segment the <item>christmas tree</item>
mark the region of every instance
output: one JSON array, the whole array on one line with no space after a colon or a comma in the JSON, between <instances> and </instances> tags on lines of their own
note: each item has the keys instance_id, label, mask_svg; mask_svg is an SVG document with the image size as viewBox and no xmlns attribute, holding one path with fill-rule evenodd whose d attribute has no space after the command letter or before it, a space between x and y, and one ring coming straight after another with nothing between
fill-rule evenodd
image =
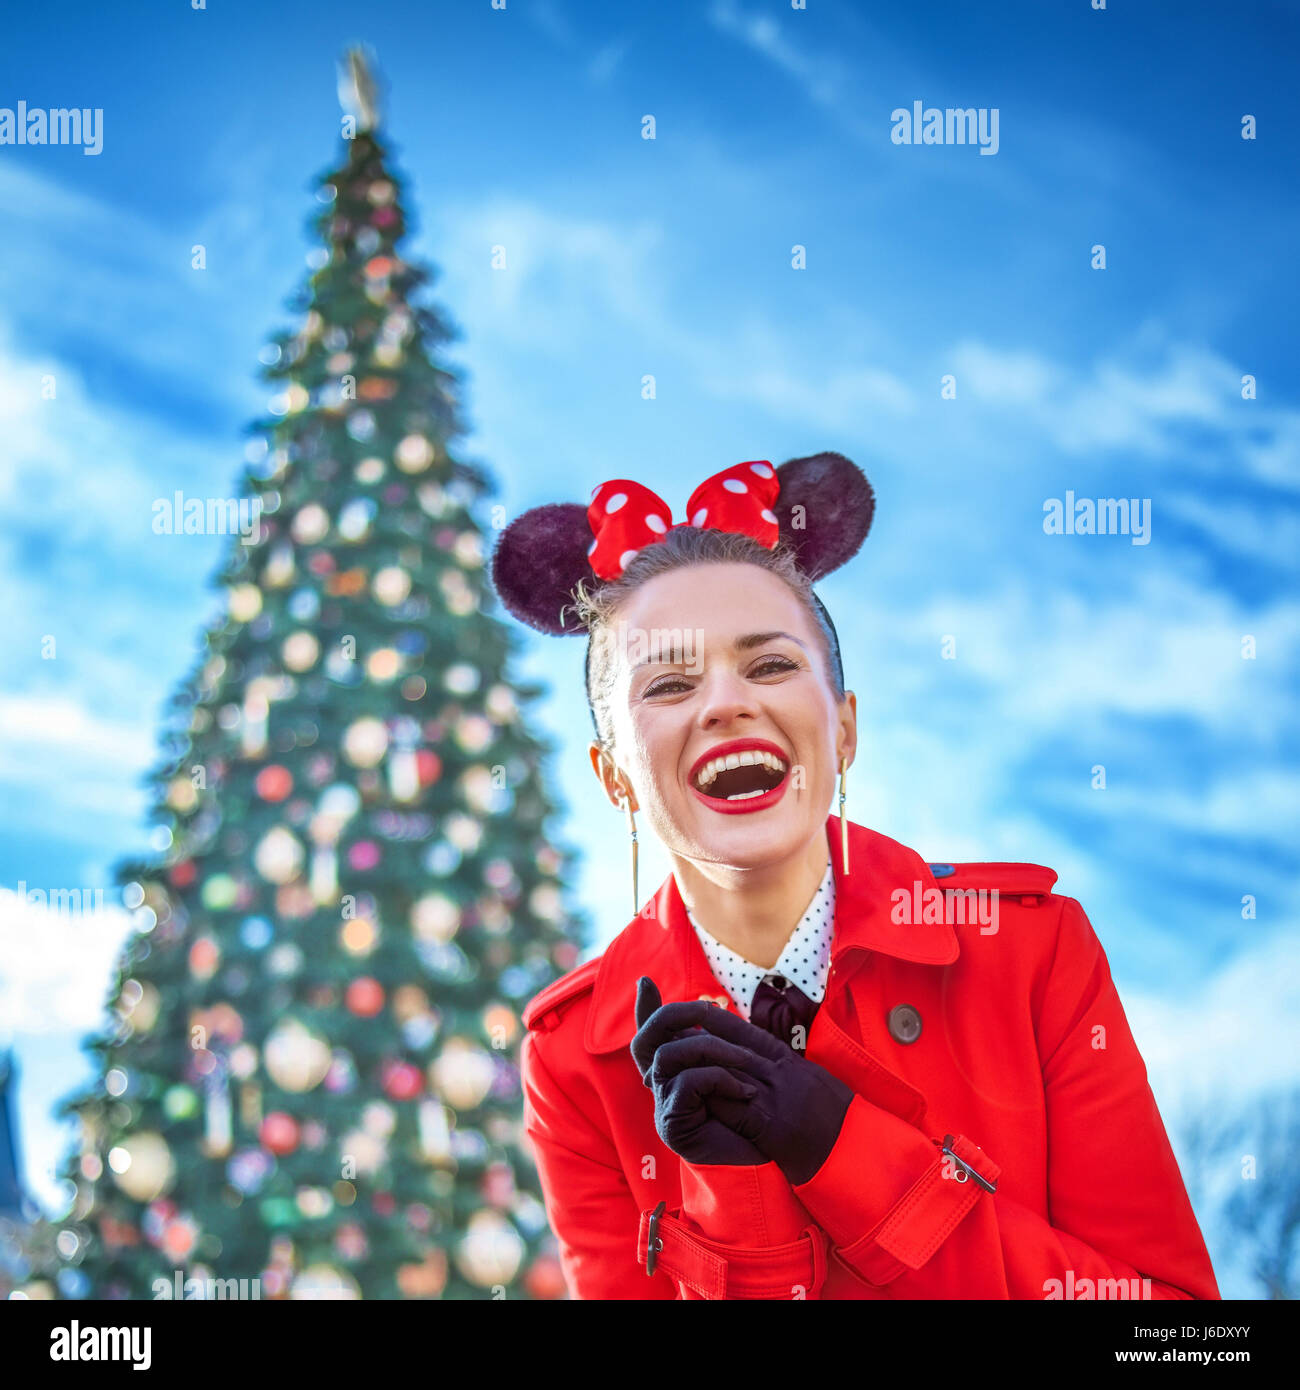
<instances>
[{"instance_id":1,"label":"christmas tree","mask_svg":"<svg viewBox=\"0 0 1300 1390\"><path fill-rule=\"evenodd\" d=\"M517 637L496 617L484 569L485 539L471 512L492 487L486 474L452 457L457 377L436 360L451 331L416 295L435 273L405 258L402 186L388 167L365 60L352 53L342 163L319 180L313 272L290 306L304 317L263 351L272 414L253 426L240 502L257 523L233 541L218 577L226 611L206 632L197 666L171 704L155 788L158 859L126 864L118 874L134 927L109 994L110 1023L90 1042L99 1084L64 1104L82 1131L66 1172L77 1193L59 1234L59 1292L72 1297L215 1296L417 1298L559 1297L564 1289L522 1129L518 1061L522 1003L579 959L561 888L570 856L549 837L544 745L525 728L525 705L540 692L507 679Z\"/></svg>"}]
</instances>

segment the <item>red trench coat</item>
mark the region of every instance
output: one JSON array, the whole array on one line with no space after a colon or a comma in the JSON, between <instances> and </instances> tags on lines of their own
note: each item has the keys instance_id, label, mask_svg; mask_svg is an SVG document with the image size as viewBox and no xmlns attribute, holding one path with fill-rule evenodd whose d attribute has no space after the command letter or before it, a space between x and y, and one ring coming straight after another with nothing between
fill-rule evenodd
<instances>
[{"instance_id":1,"label":"red trench coat","mask_svg":"<svg viewBox=\"0 0 1300 1390\"><path fill-rule=\"evenodd\" d=\"M938 878L913 850L850 821L850 875L842 875L837 816L826 823L837 896L828 991L807 1035L806 1056L833 1072L856 1092L830 1155L809 1181L792 1187L777 1166L690 1165L662 1143L653 1124L653 1099L629 1053L638 976L653 976L665 1002L709 998L736 1011L709 968L672 874L604 953L544 989L526 1006L522 1058L526 1124L570 1294L581 1299L768 1298L878 1299L1219 1298L1214 1272L1098 938L1077 901L1051 893L1055 872L1029 864L963 864ZM920 1013L921 1031L910 1043L895 1040L887 1018L902 1003ZM662 1200L654 1270L646 1274L651 1213ZM985 917L993 921L979 921L974 896L942 889L984 890Z\"/></svg>"}]
</instances>

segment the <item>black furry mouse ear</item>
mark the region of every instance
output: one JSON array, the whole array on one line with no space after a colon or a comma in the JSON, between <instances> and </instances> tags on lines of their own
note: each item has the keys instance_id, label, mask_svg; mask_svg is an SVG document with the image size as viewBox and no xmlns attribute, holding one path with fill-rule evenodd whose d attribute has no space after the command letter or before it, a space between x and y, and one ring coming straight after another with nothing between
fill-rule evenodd
<instances>
[{"instance_id":1,"label":"black furry mouse ear","mask_svg":"<svg viewBox=\"0 0 1300 1390\"><path fill-rule=\"evenodd\" d=\"M540 506L524 512L503 531L494 550L491 567L492 585L505 607L521 621L548 635L583 635L587 631L570 610L561 619L561 608L572 602L572 589L581 578L594 579L587 555L593 539L585 506L565 503Z\"/></svg>"},{"instance_id":2,"label":"black furry mouse ear","mask_svg":"<svg viewBox=\"0 0 1300 1390\"><path fill-rule=\"evenodd\" d=\"M776 469L781 488L774 510L778 520L780 538L794 550L799 567L814 581L840 567L856 554L868 534L874 514L875 500L873 489L862 470L841 454L829 452L786 461Z\"/></svg>"}]
</instances>

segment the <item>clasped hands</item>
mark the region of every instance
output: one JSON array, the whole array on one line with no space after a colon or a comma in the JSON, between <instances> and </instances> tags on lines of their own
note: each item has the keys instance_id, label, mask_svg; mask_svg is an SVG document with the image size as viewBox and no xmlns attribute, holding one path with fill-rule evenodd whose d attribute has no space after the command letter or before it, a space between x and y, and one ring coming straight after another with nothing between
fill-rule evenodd
<instances>
[{"instance_id":1,"label":"clasped hands","mask_svg":"<svg viewBox=\"0 0 1300 1390\"><path fill-rule=\"evenodd\" d=\"M792 1186L809 1180L821 1167L837 1139L854 1092L831 1073L759 1027L708 1001L663 1003L655 982L644 976L639 979L635 1010L638 1028L630 1049L646 1086L654 1092L656 1131L667 1146L690 1163L742 1166L776 1162Z\"/></svg>"}]
</instances>

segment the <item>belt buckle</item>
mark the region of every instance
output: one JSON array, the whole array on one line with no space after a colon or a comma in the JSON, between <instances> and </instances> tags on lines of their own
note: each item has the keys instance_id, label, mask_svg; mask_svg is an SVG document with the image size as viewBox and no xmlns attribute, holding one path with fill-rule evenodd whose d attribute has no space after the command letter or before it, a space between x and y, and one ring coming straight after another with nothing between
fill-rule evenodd
<instances>
[{"instance_id":1,"label":"belt buckle","mask_svg":"<svg viewBox=\"0 0 1300 1390\"><path fill-rule=\"evenodd\" d=\"M647 1238L646 1272L648 1277L653 1274L657 1261L657 1257L663 1248L663 1241L658 1235L658 1228L660 1219L666 1208L666 1200L661 1200L650 1216L648 1225Z\"/></svg>"},{"instance_id":2,"label":"belt buckle","mask_svg":"<svg viewBox=\"0 0 1300 1390\"><path fill-rule=\"evenodd\" d=\"M996 1193L996 1181L991 1182L953 1151L952 1146L955 1141L955 1135L947 1134L943 1140L942 1154L952 1159L959 1167L961 1171L957 1174L957 1181L964 1182L972 1178L989 1193Z\"/></svg>"}]
</instances>

